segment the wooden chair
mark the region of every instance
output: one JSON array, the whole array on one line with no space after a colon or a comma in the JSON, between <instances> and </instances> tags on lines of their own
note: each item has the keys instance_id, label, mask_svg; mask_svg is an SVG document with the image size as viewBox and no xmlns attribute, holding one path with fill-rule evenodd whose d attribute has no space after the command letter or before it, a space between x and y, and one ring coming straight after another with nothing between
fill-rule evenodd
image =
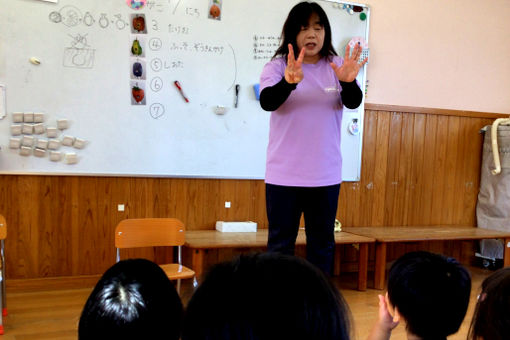
<instances>
[{"instance_id":1,"label":"wooden chair","mask_svg":"<svg viewBox=\"0 0 510 340\"><path fill-rule=\"evenodd\" d=\"M6 221L3 215L0 215L0 275L0 282L1 280L0 289L0 334L4 334L3 316L7 315L6 302L5 275L5 258L4 256L5 242L4 242L7 236L7 228Z\"/></svg>"},{"instance_id":2,"label":"wooden chair","mask_svg":"<svg viewBox=\"0 0 510 340\"><path fill-rule=\"evenodd\" d=\"M194 271L182 265L182 246L185 242L185 230L183 222L174 218L143 218L141 219L126 219L121 221L117 226L115 230L115 246L117 249L117 256L116 261L120 262L120 249L128 248L147 247L166 246L177 247L178 251L178 258L177 263L166 264L160 265L167 275L170 280L177 280L177 290L180 294L181 279L193 279L193 286L196 287L197 283Z\"/></svg>"}]
</instances>

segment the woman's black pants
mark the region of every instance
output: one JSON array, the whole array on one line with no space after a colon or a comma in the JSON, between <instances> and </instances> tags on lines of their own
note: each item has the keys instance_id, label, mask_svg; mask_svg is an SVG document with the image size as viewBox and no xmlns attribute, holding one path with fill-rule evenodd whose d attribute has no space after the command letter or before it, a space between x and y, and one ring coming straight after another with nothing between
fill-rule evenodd
<instances>
[{"instance_id":1,"label":"woman's black pants","mask_svg":"<svg viewBox=\"0 0 510 340\"><path fill-rule=\"evenodd\" d=\"M266 207L269 226L268 251L294 255L295 243L299 228L301 214L304 215L306 238L306 252L307 260L319 268L328 275L332 274L335 245L334 234L334 223L336 216L340 184L320 187L297 187L266 184Z\"/></svg>"}]
</instances>

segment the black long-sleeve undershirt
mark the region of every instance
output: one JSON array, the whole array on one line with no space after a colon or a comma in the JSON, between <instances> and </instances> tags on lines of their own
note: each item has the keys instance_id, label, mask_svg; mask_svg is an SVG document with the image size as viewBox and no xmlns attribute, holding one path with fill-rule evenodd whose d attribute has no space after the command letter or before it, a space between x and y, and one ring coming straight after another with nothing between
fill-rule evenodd
<instances>
[{"instance_id":1,"label":"black long-sleeve undershirt","mask_svg":"<svg viewBox=\"0 0 510 340\"><path fill-rule=\"evenodd\" d=\"M274 85L263 89L260 94L260 106L266 111L275 111L286 101L290 94L297 86L297 84L289 84L283 76L281 81ZM361 104L362 98L362 92L355 80L351 82L345 82L339 81L342 88L341 97L343 105L350 109L355 109Z\"/></svg>"}]
</instances>

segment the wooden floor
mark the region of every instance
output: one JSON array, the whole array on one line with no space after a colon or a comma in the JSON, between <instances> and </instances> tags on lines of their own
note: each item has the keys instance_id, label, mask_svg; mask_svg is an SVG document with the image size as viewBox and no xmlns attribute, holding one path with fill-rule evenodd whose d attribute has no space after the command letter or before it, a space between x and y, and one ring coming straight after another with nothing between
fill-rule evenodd
<instances>
[{"instance_id":1,"label":"wooden floor","mask_svg":"<svg viewBox=\"0 0 510 340\"><path fill-rule=\"evenodd\" d=\"M4 318L5 335L0 337L0 339L15 339L20 340L41 339L76 339L77 326L82 307L92 289L92 284L90 287L76 289L62 288L56 289L51 287L19 289L7 288L7 301L9 315ZM381 291L370 289L363 292L355 290L357 283L357 275L344 275L343 277L334 279L348 303L353 315L356 339L365 339L377 317L378 309L378 301L377 296ZM457 340L466 339L467 331L480 285L483 279L492 272L478 268L470 267L473 279L473 286L469 310L459 333L449 338ZM400 324L394 331L393 340L406 340L405 329ZM188 301L192 292L190 284L183 283L182 297L184 304ZM54 285L58 287L66 287L66 283Z\"/></svg>"}]
</instances>

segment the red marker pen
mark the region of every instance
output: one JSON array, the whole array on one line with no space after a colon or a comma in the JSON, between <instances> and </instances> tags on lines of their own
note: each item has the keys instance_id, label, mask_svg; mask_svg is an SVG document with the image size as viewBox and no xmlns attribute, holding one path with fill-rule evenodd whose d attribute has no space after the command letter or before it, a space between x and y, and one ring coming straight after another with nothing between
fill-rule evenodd
<instances>
[{"instance_id":1,"label":"red marker pen","mask_svg":"<svg viewBox=\"0 0 510 340\"><path fill-rule=\"evenodd\" d=\"M175 82L174 80L174 85L176 86L186 103L189 103L189 101L187 97L185 95L179 82L176 80Z\"/></svg>"}]
</instances>

